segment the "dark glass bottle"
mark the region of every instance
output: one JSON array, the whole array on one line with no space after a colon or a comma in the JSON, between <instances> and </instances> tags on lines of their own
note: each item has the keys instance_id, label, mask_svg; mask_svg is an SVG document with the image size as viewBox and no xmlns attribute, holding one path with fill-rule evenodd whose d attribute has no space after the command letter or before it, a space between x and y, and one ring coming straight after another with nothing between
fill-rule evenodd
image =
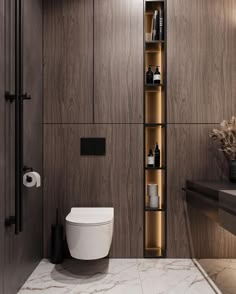
<instances>
[{"instance_id":1,"label":"dark glass bottle","mask_svg":"<svg viewBox=\"0 0 236 294\"><path fill-rule=\"evenodd\" d=\"M159 69L159 65L158 67L157 65L156 70L154 74L154 84L160 84L161 82L161 75Z\"/></svg>"},{"instance_id":2,"label":"dark glass bottle","mask_svg":"<svg viewBox=\"0 0 236 294\"><path fill-rule=\"evenodd\" d=\"M146 73L146 84L153 84L153 73L151 69L151 65L150 67L149 65L148 70Z\"/></svg>"},{"instance_id":3,"label":"dark glass bottle","mask_svg":"<svg viewBox=\"0 0 236 294\"><path fill-rule=\"evenodd\" d=\"M155 157L154 162L155 160L155 167L158 168L160 167L160 150L158 144L159 143L156 143L155 150Z\"/></svg>"},{"instance_id":4,"label":"dark glass bottle","mask_svg":"<svg viewBox=\"0 0 236 294\"><path fill-rule=\"evenodd\" d=\"M150 149L149 152L147 160L147 166L150 167L154 167L154 157L152 149Z\"/></svg>"}]
</instances>

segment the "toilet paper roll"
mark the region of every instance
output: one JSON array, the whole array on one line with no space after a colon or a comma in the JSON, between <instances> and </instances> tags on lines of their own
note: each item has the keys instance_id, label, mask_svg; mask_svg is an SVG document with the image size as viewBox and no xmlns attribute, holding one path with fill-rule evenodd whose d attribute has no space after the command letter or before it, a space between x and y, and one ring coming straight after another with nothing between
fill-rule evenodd
<instances>
[{"instance_id":1,"label":"toilet paper roll","mask_svg":"<svg viewBox=\"0 0 236 294\"><path fill-rule=\"evenodd\" d=\"M148 184L148 196L158 196L158 185L156 184Z\"/></svg>"},{"instance_id":2,"label":"toilet paper roll","mask_svg":"<svg viewBox=\"0 0 236 294\"><path fill-rule=\"evenodd\" d=\"M157 196L150 196L150 199L149 204L150 208L158 208L159 206L159 197Z\"/></svg>"},{"instance_id":3,"label":"toilet paper roll","mask_svg":"<svg viewBox=\"0 0 236 294\"><path fill-rule=\"evenodd\" d=\"M29 188L34 187L36 186L37 188L41 186L41 175L40 177L39 173L33 171L31 172L25 173L23 177L23 182L24 186L28 187Z\"/></svg>"}]
</instances>

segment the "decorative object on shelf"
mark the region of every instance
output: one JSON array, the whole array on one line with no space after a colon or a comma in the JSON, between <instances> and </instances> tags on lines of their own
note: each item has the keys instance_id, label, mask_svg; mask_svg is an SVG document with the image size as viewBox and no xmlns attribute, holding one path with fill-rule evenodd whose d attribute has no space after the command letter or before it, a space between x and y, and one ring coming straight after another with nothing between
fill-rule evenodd
<instances>
[{"instance_id":1,"label":"decorative object on shelf","mask_svg":"<svg viewBox=\"0 0 236 294\"><path fill-rule=\"evenodd\" d=\"M161 82L161 72L160 74L159 67L161 66L156 66L156 71L155 71L153 80L154 84L160 84Z\"/></svg>"},{"instance_id":2,"label":"decorative object on shelf","mask_svg":"<svg viewBox=\"0 0 236 294\"><path fill-rule=\"evenodd\" d=\"M164 18L163 11L160 7L159 12L159 40L164 40Z\"/></svg>"},{"instance_id":3,"label":"decorative object on shelf","mask_svg":"<svg viewBox=\"0 0 236 294\"><path fill-rule=\"evenodd\" d=\"M229 121L224 120L220 125L222 129L213 129L210 135L211 138L219 140L220 144L220 149L219 149L225 156L229 162L229 178L231 182L236 183L236 117L233 116L231 120Z\"/></svg>"},{"instance_id":4,"label":"decorative object on shelf","mask_svg":"<svg viewBox=\"0 0 236 294\"><path fill-rule=\"evenodd\" d=\"M150 149L149 152L147 159L147 166L150 167L154 167L154 157L152 149Z\"/></svg>"},{"instance_id":5,"label":"decorative object on shelf","mask_svg":"<svg viewBox=\"0 0 236 294\"><path fill-rule=\"evenodd\" d=\"M159 168L160 166L160 150L157 142L156 144L154 153L155 155L155 168Z\"/></svg>"},{"instance_id":6,"label":"decorative object on shelf","mask_svg":"<svg viewBox=\"0 0 236 294\"><path fill-rule=\"evenodd\" d=\"M157 196L150 196L149 201L149 207L152 208L158 208L159 206L159 197Z\"/></svg>"},{"instance_id":7,"label":"decorative object on shelf","mask_svg":"<svg viewBox=\"0 0 236 294\"><path fill-rule=\"evenodd\" d=\"M153 73L151 67L151 65L149 65L148 70L146 73L146 84L153 84Z\"/></svg>"},{"instance_id":8,"label":"decorative object on shelf","mask_svg":"<svg viewBox=\"0 0 236 294\"><path fill-rule=\"evenodd\" d=\"M158 189L158 185L156 184L149 184L147 185L148 187L148 196L157 196Z\"/></svg>"},{"instance_id":9,"label":"decorative object on shelf","mask_svg":"<svg viewBox=\"0 0 236 294\"><path fill-rule=\"evenodd\" d=\"M160 11L156 10L155 9L152 21L152 40L158 40L159 38L159 31L160 33L159 27L160 21L159 16L159 12Z\"/></svg>"},{"instance_id":10,"label":"decorative object on shelf","mask_svg":"<svg viewBox=\"0 0 236 294\"><path fill-rule=\"evenodd\" d=\"M164 40L164 17L163 10L161 7L157 10L154 10L151 27L151 37L152 41L163 40ZM146 38L147 41L149 41L149 38Z\"/></svg>"},{"instance_id":11,"label":"decorative object on shelf","mask_svg":"<svg viewBox=\"0 0 236 294\"><path fill-rule=\"evenodd\" d=\"M149 199L149 207L152 208L158 208L159 206L158 188L158 185L156 184L148 184L147 187Z\"/></svg>"}]
</instances>

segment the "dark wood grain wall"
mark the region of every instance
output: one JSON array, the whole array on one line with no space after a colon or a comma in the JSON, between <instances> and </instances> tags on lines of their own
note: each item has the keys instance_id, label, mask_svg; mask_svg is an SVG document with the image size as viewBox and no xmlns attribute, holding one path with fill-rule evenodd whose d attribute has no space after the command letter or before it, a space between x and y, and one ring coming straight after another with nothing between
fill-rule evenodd
<instances>
[{"instance_id":1,"label":"dark wood grain wall","mask_svg":"<svg viewBox=\"0 0 236 294\"><path fill-rule=\"evenodd\" d=\"M50 0L44 2L44 122L49 123L89 123L93 122L93 0Z\"/></svg>"},{"instance_id":2,"label":"dark wood grain wall","mask_svg":"<svg viewBox=\"0 0 236 294\"><path fill-rule=\"evenodd\" d=\"M186 179L207 180L214 180L227 179L228 168L222 154L217 151L217 146L212 143L209 137L209 131L224 119L228 119L236 113L236 89L234 85L236 76L236 56L234 52L236 47L235 14L236 2L232 0L221 1L221 0L208 1L200 0L168 0L167 27L168 48L167 55L167 65L168 129L167 146L168 156L168 190L167 253L168 257L189 257L192 253L190 249L193 239L198 248L194 248L198 256L204 253L201 238L204 238L203 225L200 225L199 219L204 218L205 227L212 229L213 243L210 237L204 247L209 248L205 253L212 257L209 252L214 252L215 257L219 252L219 257L223 257L222 247L216 237L218 228L212 224L200 214L194 214L187 208L182 189L185 185ZM219 231L219 236L227 238L224 243L225 257L234 251L236 239ZM217 251L217 247L221 248L221 252ZM199 231L196 237L196 227ZM195 222L195 228L191 226Z\"/></svg>"},{"instance_id":3,"label":"dark wood grain wall","mask_svg":"<svg viewBox=\"0 0 236 294\"><path fill-rule=\"evenodd\" d=\"M142 94L143 88L143 45L143 12L143 1L137 0L96 0L94 8L94 64L94 89L95 93L94 100L94 118L96 123L143 123L143 98Z\"/></svg>"},{"instance_id":4,"label":"dark wood grain wall","mask_svg":"<svg viewBox=\"0 0 236 294\"><path fill-rule=\"evenodd\" d=\"M122 0L45 0L44 11L44 253L47 257L50 253L50 234L51 224L55 222L55 211L58 206L60 213L60 219L62 223L72 207L81 206L114 207L115 215L114 236L111 251L111 257L142 257L143 253L143 34L143 0L126 1ZM95 157L80 156L80 137L106 137L106 155Z\"/></svg>"}]
</instances>

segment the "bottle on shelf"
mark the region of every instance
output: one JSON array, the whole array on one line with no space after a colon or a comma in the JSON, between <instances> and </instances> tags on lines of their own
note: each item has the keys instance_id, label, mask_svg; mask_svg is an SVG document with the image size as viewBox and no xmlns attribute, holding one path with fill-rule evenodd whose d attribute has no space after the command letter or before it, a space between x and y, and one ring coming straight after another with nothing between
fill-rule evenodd
<instances>
[{"instance_id":1,"label":"bottle on shelf","mask_svg":"<svg viewBox=\"0 0 236 294\"><path fill-rule=\"evenodd\" d=\"M154 159L154 163L156 168L159 168L160 166L160 150L157 142L156 144L154 154L155 154Z\"/></svg>"},{"instance_id":2,"label":"bottle on shelf","mask_svg":"<svg viewBox=\"0 0 236 294\"><path fill-rule=\"evenodd\" d=\"M161 82L161 75L159 69L160 66L156 66L156 72L155 70L153 81L154 79L154 84L160 84Z\"/></svg>"},{"instance_id":3,"label":"bottle on shelf","mask_svg":"<svg viewBox=\"0 0 236 294\"><path fill-rule=\"evenodd\" d=\"M158 33L159 37L159 40L164 40L164 15L163 10L161 7L159 10L159 35Z\"/></svg>"},{"instance_id":4,"label":"bottle on shelf","mask_svg":"<svg viewBox=\"0 0 236 294\"><path fill-rule=\"evenodd\" d=\"M147 166L150 167L154 167L154 157L152 149L150 149L149 152L147 159Z\"/></svg>"},{"instance_id":5,"label":"bottle on shelf","mask_svg":"<svg viewBox=\"0 0 236 294\"><path fill-rule=\"evenodd\" d=\"M148 70L146 73L146 84L153 84L153 73L151 67L151 65L149 65Z\"/></svg>"}]
</instances>

